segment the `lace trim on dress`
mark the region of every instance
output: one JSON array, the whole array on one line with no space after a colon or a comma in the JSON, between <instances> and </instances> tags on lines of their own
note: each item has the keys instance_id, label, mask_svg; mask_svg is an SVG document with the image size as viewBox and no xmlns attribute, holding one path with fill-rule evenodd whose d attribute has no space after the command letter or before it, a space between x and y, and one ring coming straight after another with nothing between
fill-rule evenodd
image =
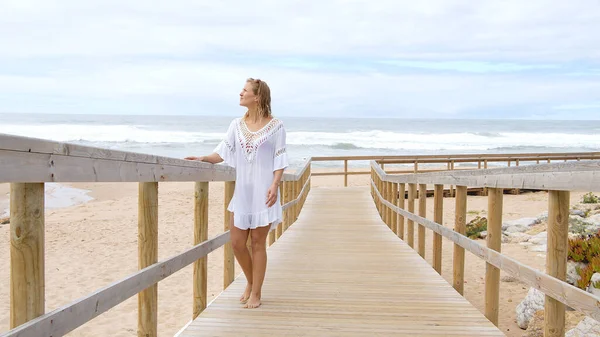
<instances>
[{"instance_id":1,"label":"lace trim on dress","mask_svg":"<svg viewBox=\"0 0 600 337\"><path fill-rule=\"evenodd\" d=\"M276 151L275 156L276 157L283 155L285 152L286 154L286 148L284 148L286 147L282 148Z\"/></svg>"},{"instance_id":2,"label":"lace trim on dress","mask_svg":"<svg viewBox=\"0 0 600 337\"><path fill-rule=\"evenodd\" d=\"M237 128L238 134L238 139L247 161L252 162L258 149L270 136L281 128L283 124L274 118L262 128L255 132L250 131L241 117Z\"/></svg>"}]
</instances>

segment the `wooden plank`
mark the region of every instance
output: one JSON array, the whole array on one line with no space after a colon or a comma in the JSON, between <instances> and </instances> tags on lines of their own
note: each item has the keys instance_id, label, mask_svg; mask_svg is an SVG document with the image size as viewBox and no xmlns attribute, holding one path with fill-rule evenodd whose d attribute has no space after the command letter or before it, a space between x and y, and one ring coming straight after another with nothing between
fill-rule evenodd
<instances>
[{"instance_id":1,"label":"wooden plank","mask_svg":"<svg viewBox=\"0 0 600 337\"><path fill-rule=\"evenodd\" d=\"M539 290L553 298L576 310L578 310L595 319L600 321L600 302L597 297L565 282L559 280L544 273L523 264L518 261L503 255L496 251L481 245L461 234L425 218L420 217L396 206L389 204L387 205L405 217L423 225L462 247L476 256L515 277L526 284ZM382 196L375 191L378 200L382 200Z\"/></svg>"},{"instance_id":2,"label":"wooden plank","mask_svg":"<svg viewBox=\"0 0 600 337\"><path fill-rule=\"evenodd\" d=\"M223 253L224 262L223 269L224 267L223 276L223 288L226 289L233 281L235 277L235 261L232 244L231 242L227 242L224 246L224 255ZM232 199L234 193L235 187L235 182L226 182L224 189L224 231L226 232L230 230L230 226L233 226L232 222L233 220L233 213L228 211L228 207Z\"/></svg>"},{"instance_id":3,"label":"wooden plank","mask_svg":"<svg viewBox=\"0 0 600 337\"><path fill-rule=\"evenodd\" d=\"M152 265L158 261L158 182L148 182L146 183L139 183L138 210L138 266L140 270ZM138 336L145 336L150 337L157 336L158 323L157 319L158 301L158 285L155 284L138 293Z\"/></svg>"},{"instance_id":4,"label":"wooden plank","mask_svg":"<svg viewBox=\"0 0 600 337\"><path fill-rule=\"evenodd\" d=\"M431 173L408 174L395 176L387 174L378 167L374 161L372 165L379 176L386 181L419 184L435 184L458 185L473 187L502 188L541 189L576 191L593 191L600 190L600 161L583 161L568 163L544 164L506 168L460 171L450 171Z\"/></svg>"},{"instance_id":5,"label":"wooden plank","mask_svg":"<svg viewBox=\"0 0 600 337\"><path fill-rule=\"evenodd\" d=\"M126 300L143 290L180 270L222 246L231 239L229 231L210 240L206 241L164 261L157 263L103 288L91 294L28 322L14 329L0 335L0 337L30 337L49 336L58 337L64 335Z\"/></svg>"},{"instance_id":6,"label":"wooden plank","mask_svg":"<svg viewBox=\"0 0 600 337\"><path fill-rule=\"evenodd\" d=\"M45 308L45 197L44 191L45 187L43 183L12 183L10 189L10 328L14 328L44 314Z\"/></svg>"},{"instance_id":7,"label":"wooden plank","mask_svg":"<svg viewBox=\"0 0 600 337\"><path fill-rule=\"evenodd\" d=\"M488 192L488 206L487 247L500 253L501 249L502 225L503 198L503 194L501 189L492 188ZM497 326L499 318L499 305L500 269L494 265L486 262L485 287L485 314L488 319Z\"/></svg>"},{"instance_id":8,"label":"wooden plank","mask_svg":"<svg viewBox=\"0 0 600 337\"><path fill-rule=\"evenodd\" d=\"M467 188L464 186L456 186L455 211L455 218L454 231L465 236L466 230L467 199ZM453 287L462 295L464 295L464 278L465 256L465 252L464 248L454 242L453 259Z\"/></svg>"},{"instance_id":9,"label":"wooden plank","mask_svg":"<svg viewBox=\"0 0 600 337\"><path fill-rule=\"evenodd\" d=\"M434 222L441 224L443 223L443 185L436 184L434 187ZM433 255L432 264L434 269L441 275L442 269L442 236L437 233L433 233Z\"/></svg>"},{"instance_id":10,"label":"wooden plank","mask_svg":"<svg viewBox=\"0 0 600 337\"><path fill-rule=\"evenodd\" d=\"M417 188L417 184L408 184L408 195L407 208L409 213L414 213L415 199ZM409 218L407 222L407 239L408 245L412 248L414 248L414 221Z\"/></svg>"},{"instance_id":11,"label":"wooden plank","mask_svg":"<svg viewBox=\"0 0 600 337\"><path fill-rule=\"evenodd\" d=\"M138 162L88 158L71 156L9 151L0 149L0 182L149 182L172 181L231 181L235 179L235 169L221 165L216 165L191 161L178 160L176 164L158 164Z\"/></svg>"},{"instance_id":12,"label":"wooden plank","mask_svg":"<svg viewBox=\"0 0 600 337\"><path fill-rule=\"evenodd\" d=\"M600 157L600 152L581 152L559 153L548 153L513 153L485 154L453 154L431 155L404 155L382 156L328 156L317 156L311 157L312 162L327 161L340 161L344 160L355 161L369 161L373 160L386 162L398 159L399 160L406 159L414 161L416 160L420 161L424 159L446 159L448 160L462 158L479 158L482 160L489 157L491 159L501 157L515 158L528 157L537 157L545 159L548 157L572 155L574 158L578 157L582 158L585 156L596 157Z\"/></svg>"},{"instance_id":13,"label":"wooden plank","mask_svg":"<svg viewBox=\"0 0 600 337\"><path fill-rule=\"evenodd\" d=\"M205 336L385 336L504 336L483 315L461 296L415 252L384 225L374 207L365 207L370 201L369 188L341 187L337 188L315 188L308 197L303 214L289 231L269 249L269 264L262 292L262 305L257 309L245 309L239 302L239 295L245 287L243 277L238 277L231 286L216 298L199 317L180 333L178 337Z\"/></svg>"},{"instance_id":14,"label":"wooden plank","mask_svg":"<svg viewBox=\"0 0 600 337\"><path fill-rule=\"evenodd\" d=\"M200 244L208 239L209 187L209 182L195 182L194 205L194 245ZM193 310L192 319L196 318L206 307L207 303L207 292L208 280L207 257L205 256L195 261L193 269Z\"/></svg>"},{"instance_id":15,"label":"wooden plank","mask_svg":"<svg viewBox=\"0 0 600 337\"><path fill-rule=\"evenodd\" d=\"M568 250L569 250L568 239L570 192L564 191L549 191L548 206L547 254L546 263L547 274L562 281L566 280ZM544 336L549 337L564 337L565 333L565 305L559 301L549 296L545 296L545 303L544 318L546 322Z\"/></svg>"},{"instance_id":16,"label":"wooden plank","mask_svg":"<svg viewBox=\"0 0 600 337\"><path fill-rule=\"evenodd\" d=\"M418 187L419 212L419 216L426 217L427 213L426 211L427 199L426 191L427 189L425 184L419 184ZM421 257L425 259L425 226L418 224L418 252ZM387 208L391 210L392 212L391 208Z\"/></svg>"}]
</instances>

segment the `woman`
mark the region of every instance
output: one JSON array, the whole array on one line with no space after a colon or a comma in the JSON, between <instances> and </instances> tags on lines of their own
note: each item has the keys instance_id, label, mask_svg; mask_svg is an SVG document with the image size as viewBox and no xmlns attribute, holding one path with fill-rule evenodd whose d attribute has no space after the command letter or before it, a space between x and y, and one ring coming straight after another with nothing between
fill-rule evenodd
<instances>
[{"instance_id":1,"label":"woman","mask_svg":"<svg viewBox=\"0 0 600 337\"><path fill-rule=\"evenodd\" d=\"M261 304L261 291L267 265L266 238L270 230L280 223L282 218L282 210L279 197L279 186L284 170L288 165L288 159L286 151L286 133L282 122L271 115L271 106L270 89L263 80L249 78L240 94L240 105L246 107L247 111L243 117L234 119L229 126L225 139L215 148L214 153L207 156L184 158L191 160L198 160L215 164L223 161L228 165L236 168L236 183L233 197L227 209L233 214L230 220L230 232L234 254L244 273L248 283L240 300L246 308L258 308ZM246 245L249 234L251 238L252 257Z\"/></svg>"}]
</instances>

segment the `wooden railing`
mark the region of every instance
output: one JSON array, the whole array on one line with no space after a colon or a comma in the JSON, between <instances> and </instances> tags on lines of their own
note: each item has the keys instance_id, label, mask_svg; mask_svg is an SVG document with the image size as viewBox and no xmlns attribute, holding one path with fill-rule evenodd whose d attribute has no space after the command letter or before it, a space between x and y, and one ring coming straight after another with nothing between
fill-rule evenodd
<instances>
[{"instance_id":1,"label":"wooden railing","mask_svg":"<svg viewBox=\"0 0 600 337\"><path fill-rule=\"evenodd\" d=\"M425 252L425 227L434 231L433 252L433 267L441 275L442 236L454 242L453 271L453 285L458 292L463 294L464 274L464 249L486 261L485 290L485 316L498 326L500 269L546 294L545 301L545 336L565 336L565 305L580 311L600 321L600 303L599 298L565 282L568 247L569 200L571 191L600 191L600 161L583 161L574 163L546 164L508 168L396 175L387 174L376 161L371 161L371 190L375 204L384 222L402 239L415 249L414 223L418 223L418 244L416 248L422 257ZM548 215L547 266L546 274L536 270L500 253L502 232L503 189L523 188L549 191ZM488 187L488 225L487 248L465 236L465 224L467 204L466 187ZM454 230L442 226L443 202L441 191L444 184L457 186ZM427 184L434 184L434 220L426 219L426 195L422 192ZM414 214L414 204L417 197L419 201L419 215ZM406 208L403 192L407 186L409 191Z\"/></svg>"},{"instance_id":2,"label":"wooden railing","mask_svg":"<svg viewBox=\"0 0 600 337\"><path fill-rule=\"evenodd\" d=\"M471 167L459 168L455 168L455 163L464 163L477 164L478 169L488 169L488 163L505 163L509 168L513 162L515 166L528 162L539 164L544 162L549 163L559 161L575 161L600 159L600 152L578 152L574 153L523 153L501 154L456 154L434 155L410 155L388 156L347 156L313 157L309 160L313 162L338 162L342 161L344 165L344 171L322 172L313 172L313 176L344 176L344 186L348 186L348 175L368 175L370 171L349 171L348 167L349 162L362 161L375 161L384 169L386 165L413 164L413 169L398 169L386 170L390 174L432 172L451 170L471 170ZM447 168L443 169L437 168L429 169L423 168L419 166L421 164L441 164Z\"/></svg>"},{"instance_id":3,"label":"wooden railing","mask_svg":"<svg viewBox=\"0 0 600 337\"><path fill-rule=\"evenodd\" d=\"M233 282L235 262L229 234L229 213L226 208L233 195L235 183L235 170L225 166L143 154L118 151L0 134L0 183L11 183L10 204L10 331L0 334L1 337L46 336L62 336L82 325L138 293L138 336L157 336L157 314L158 298L157 283L190 264L194 264L193 281L193 319L205 309L207 304L207 254L224 246L224 289ZM45 186L47 182L139 182L138 215L138 243L139 271L60 308L45 314L45 213ZM181 181L195 182L194 209L194 246L175 256L158 262L158 183ZM285 220L269 233L269 245L273 244L297 219L310 188L310 160L296 174L285 173L280 188ZM208 240L208 189L210 181L220 181L225 183L224 204L224 233Z\"/></svg>"}]
</instances>

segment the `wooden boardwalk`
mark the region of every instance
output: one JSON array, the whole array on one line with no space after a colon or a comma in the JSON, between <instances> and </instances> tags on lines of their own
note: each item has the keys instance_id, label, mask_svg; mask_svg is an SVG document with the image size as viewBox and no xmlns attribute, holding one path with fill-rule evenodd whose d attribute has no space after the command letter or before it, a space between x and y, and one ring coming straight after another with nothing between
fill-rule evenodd
<instances>
[{"instance_id":1,"label":"wooden boardwalk","mask_svg":"<svg viewBox=\"0 0 600 337\"><path fill-rule=\"evenodd\" d=\"M311 190L299 219L268 251L269 260L263 290L262 306L257 309L244 309L238 300L245 286L245 278L240 274L230 286L208 306L204 312L182 332L179 336L361 336L505 336L439 275L411 248L397 237L380 219L367 188L347 188L315 188Z\"/></svg>"}]
</instances>

